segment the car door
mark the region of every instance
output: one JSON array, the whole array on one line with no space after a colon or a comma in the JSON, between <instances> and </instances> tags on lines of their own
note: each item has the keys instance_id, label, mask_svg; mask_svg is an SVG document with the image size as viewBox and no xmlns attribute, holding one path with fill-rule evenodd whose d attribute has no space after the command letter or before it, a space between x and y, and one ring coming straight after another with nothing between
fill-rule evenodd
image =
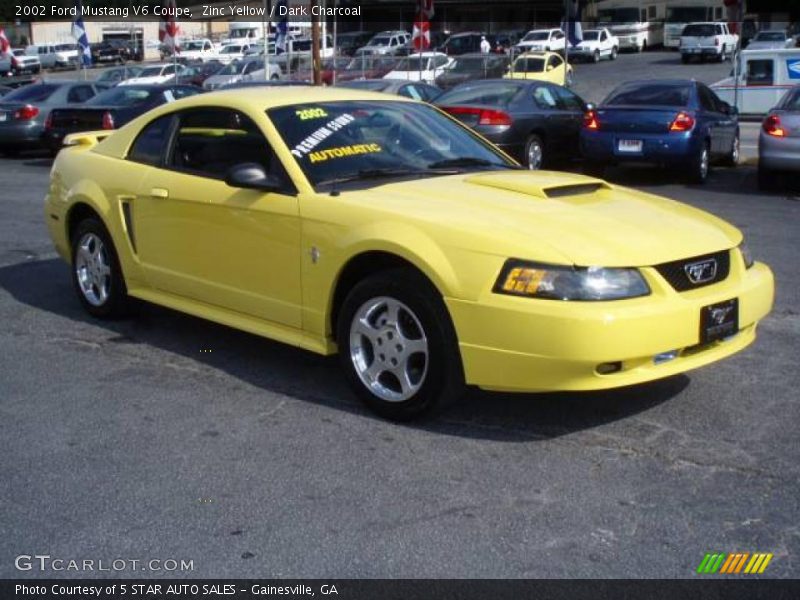
<instances>
[{"instance_id":1,"label":"car door","mask_svg":"<svg viewBox=\"0 0 800 600\"><path fill-rule=\"evenodd\" d=\"M556 89L557 87L545 82L531 84L526 94L525 102L529 108L526 112L526 120L531 120L531 127L541 124L545 132L547 151L559 153L563 151L564 145L570 143L571 138L568 132L570 119L566 111L562 110Z\"/></svg>"},{"instance_id":2,"label":"car door","mask_svg":"<svg viewBox=\"0 0 800 600\"><path fill-rule=\"evenodd\" d=\"M711 89L706 87L706 89L711 96L715 108L715 112L718 116L718 125L720 133L720 153L725 156L729 153L738 129L738 117L732 113L731 107L720 99Z\"/></svg>"},{"instance_id":3,"label":"car door","mask_svg":"<svg viewBox=\"0 0 800 600\"><path fill-rule=\"evenodd\" d=\"M579 142L580 131L583 124L584 115L586 111L586 103L576 94L570 90L562 86L552 86L558 98L560 113L559 122L563 124L563 138L567 152L574 151L577 155L577 149Z\"/></svg>"},{"instance_id":4,"label":"car door","mask_svg":"<svg viewBox=\"0 0 800 600\"><path fill-rule=\"evenodd\" d=\"M220 107L184 110L172 117L165 138L174 140L156 165L147 171L141 182L135 199L134 218L139 257L149 282L154 287L165 292L294 328L301 327L300 260L300 224L296 192L260 129L245 114ZM233 166L244 162L260 164L284 181L283 189L272 193L229 187L224 180L225 174Z\"/></svg>"},{"instance_id":5,"label":"car door","mask_svg":"<svg viewBox=\"0 0 800 600\"><path fill-rule=\"evenodd\" d=\"M726 136L726 124L727 116L719 112L713 93L705 85L699 84L697 86L701 121L709 133L711 151L712 155L718 155L722 153Z\"/></svg>"}]
</instances>

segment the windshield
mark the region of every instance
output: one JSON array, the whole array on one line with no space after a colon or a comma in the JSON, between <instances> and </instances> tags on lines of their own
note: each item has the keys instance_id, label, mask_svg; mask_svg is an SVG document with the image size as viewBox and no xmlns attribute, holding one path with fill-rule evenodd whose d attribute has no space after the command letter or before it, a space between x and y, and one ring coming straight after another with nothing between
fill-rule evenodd
<instances>
[{"instance_id":1,"label":"windshield","mask_svg":"<svg viewBox=\"0 0 800 600\"><path fill-rule=\"evenodd\" d=\"M389 45L390 41L390 37L384 36L377 36L372 39L369 43L369 45L374 46L384 46Z\"/></svg>"},{"instance_id":2,"label":"windshield","mask_svg":"<svg viewBox=\"0 0 800 600\"><path fill-rule=\"evenodd\" d=\"M242 46L240 45L227 45L219 52L222 54L241 53L242 51Z\"/></svg>"},{"instance_id":3,"label":"windshield","mask_svg":"<svg viewBox=\"0 0 800 600\"><path fill-rule=\"evenodd\" d=\"M464 84L444 93L436 99L435 104L440 105L459 105L480 104L505 106L517 95L522 88L522 84L510 82L494 82L490 84L482 83L473 85Z\"/></svg>"},{"instance_id":4,"label":"windshield","mask_svg":"<svg viewBox=\"0 0 800 600\"><path fill-rule=\"evenodd\" d=\"M77 49L75 44L61 44L56 46L55 45L55 50L59 52L70 51Z\"/></svg>"},{"instance_id":5,"label":"windshield","mask_svg":"<svg viewBox=\"0 0 800 600\"><path fill-rule=\"evenodd\" d=\"M204 46L204 41L188 41L183 44L181 50L185 51L202 50Z\"/></svg>"},{"instance_id":6,"label":"windshield","mask_svg":"<svg viewBox=\"0 0 800 600\"><path fill-rule=\"evenodd\" d=\"M399 60L397 64L395 65L394 70L399 71L413 71L411 72L427 69L429 58L427 57L407 57Z\"/></svg>"},{"instance_id":7,"label":"windshield","mask_svg":"<svg viewBox=\"0 0 800 600\"><path fill-rule=\"evenodd\" d=\"M156 66L154 67L150 67L143 69L139 76L140 77L154 77L162 75L162 70L166 67L162 66Z\"/></svg>"},{"instance_id":8,"label":"windshield","mask_svg":"<svg viewBox=\"0 0 800 600\"><path fill-rule=\"evenodd\" d=\"M523 41L545 41L549 39L550 35L549 31L534 31L528 33L523 39Z\"/></svg>"},{"instance_id":9,"label":"windshield","mask_svg":"<svg viewBox=\"0 0 800 600\"><path fill-rule=\"evenodd\" d=\"M622 105L667 106L673 106L682 107L687 105L690 97L691 85L682 85L653 83L651 84L625 84L616 89L606 100L602 105L607 106Z\"/></svg>"},{"instance_id":10,"label":"windshield","mask_svg":"<svg viewBox=\"0 0 800 600\"><path fill-rule=\"evenodd\" d=\"M705 37L715 36L715 26L711 24L694 24L692 25L687 25L682 32L682 36Z\"/></svg>"},{"instance_id":11,"label":"windshield","mask_svg":"<svg viewBox=\"0 0 800 600\"><path fill-rule=\"evenodd\" d=\"M315 186L350 178L369 179L376 184L381 181L380 172L411 175L434 176L439 167L457 159L467 159L481 164L483 169L496 168L510 168L515 166L491 146L432 107L422 104L388 101L347 101L288 106L270 109L267 113L308 179Z\"/></svg>"},{"instance_id":12,"label":"windshield","mask_svg":"<svg viewBox=\"0 0 800 600\"><path fill-rule=\"evenodd\" d=\"M492 68L497 61L493 60L489 57L484 58L457 58L453 63L450 70L454 72L474 72L481 71L485 68Z\"/></svg>"},{"instance_id":13,"label":"windshield","mask_svg":"<svg viewBox=\"0 0 800 600\"><path fill-rule=\"evenodd\" d=\"M707 9L704 7L668 7L666 10L666 22L683 23L688 23L705 20L707 17Z\"/></svg>"},{"instance_id":14,"label":"windshield","mask_svg":"<svg viewBox=\"0 0 800 600\"><path fill-rule=\"evenodd\" d=\"M31 84L18 89L10 93L3 97L3 101L38 102L46 101L58 88L58 85L52 84Z\"/></svg>"},{"instance_id":15,"label":"windshield","mask_svg":"<svg viewBox=\"0 0 800 600\"><path fill-rule=\"evenodd\" d=\"M616 23L620 24L631 23L638 23L640 18L638 8L618 8L616 9L602 9L598 11L598 21L602 23Z\"/></svg>"},{"instance_id":16,"label":"windshield","mask_svg":"<svg viewBox=\"0 0 800 600\"><path fill-rule=\"evenodd\" d=\"M598 40L599 36L599 32L597 31L584 31L583 34L583 40L586 41L594 41Z\"/></svg>"},{"instance_id":17,"label":"windshield","mask_svg":"<svg viewBox=\"0 0 800 600\"><path fill-rule=\"evenodd\" d=\"M244 73L246 63L239 61L234 61L227 65L216 74L221 75L236 75Z\"/></svg>"},{"instance_id":18,"label":"windshield","mask_svg":"<svg viewBox=\"0 0 800 600\"><path fill-rule=\"evenodd\" d=\"M753 41L778 41L782 42L787 39L785 35L780 32L759 32L753 39Z\"/></svg>"},{"instance_id":19,"label":"windshield","mask_svg":"<svg viewBox=\"0 0 800 600\"><path fill-rule=\"evenodd\" d=\"M523 57L518 59L514 63L514 71L518 72L533 73L539 73L544 71L545 65L545 60L542 58Z\"/></svg>"},{"instance_id":20,"label":"windshield","mask_svg":"<svg viewBox=\"0 0 800 600\"><path fill-rule=\"evenodd\" d=\"M237 28L239 29L234 29L230 31L230 38L238 38L238 39L250 37L256 37L256 29L250 28L251 29L245 28Z\"/></svg>"},{"instance_id":21,"label":"windshield","mask_svg":"<svg viewBox=\"0 0 800 600\"><path fill-rule=\"evenodd\" d=\"M113 106L117 106L122 107L131 106L145 102L156 93L152 88L143 88L131 86L129 87L116 87L99 94L85 103L86 105Z\"/></svg>"}]
</instances>

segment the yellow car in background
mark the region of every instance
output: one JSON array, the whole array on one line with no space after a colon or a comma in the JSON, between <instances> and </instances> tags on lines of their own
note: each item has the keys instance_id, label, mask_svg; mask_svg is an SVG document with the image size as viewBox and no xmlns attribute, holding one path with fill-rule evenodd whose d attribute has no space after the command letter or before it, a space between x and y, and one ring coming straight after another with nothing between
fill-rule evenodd
<instances>
[{"instance_id":1,"label":"yellow car in background","mask_svg":"<svg viewBox=\"0 0 800 600\"><path fill-rule=\"evenodd\" d=\"M508 79L536 79L570 87L573 82L573 70L572 65L566 64L562 56L554 52L540 52L532 51L519 55L512 63L504 77ZM566 69L566 80L565 77L565 67Z\"/></svg>"},{"instance_id":2,"label":"yellow car in background","mask_svg":"<svg viewBox=\"0 0 800 600\"><path fill-rule=\"evenodd\" d=\"M679 203L579 175L528 171L470 130L431 105L357 90L283 87L269 90L240 89L195 96L154 109L117 131L72 135L54 162L45 208L46 223L58 253L68 262L78 299L90 314L103 318L123 315L131 296L322 354L337 354L354 390L374 411L393 419L409 419L457 397L466 383L491 390L535 391L613 388L664 377L718 361L753 342L758 321L769 312L773 299L773 277L767 265L752 261L739 230L711 215Z\"/></svg>"}]
</instances>

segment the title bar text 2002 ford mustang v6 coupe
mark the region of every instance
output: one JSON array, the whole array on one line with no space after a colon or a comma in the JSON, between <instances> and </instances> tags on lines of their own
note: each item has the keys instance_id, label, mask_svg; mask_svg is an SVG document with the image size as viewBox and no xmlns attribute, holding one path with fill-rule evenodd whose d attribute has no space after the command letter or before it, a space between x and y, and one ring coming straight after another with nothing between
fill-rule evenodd
<instances>
[{"instance_id":1,"label":"title bar text 2002 ford mustang v6 coupe","mask_svg":"<svg viewBox=\"0 0 800 600\"><path fill-rule=\"evenodd\" d=\"M114 133L73 134L55 161L46 206L46 221L58 252L69 262L78 298L91 315L110 318L123 312L131 296L324 354L337 353L356 393L375 411L394 419L408 419L457 396L464 384L505 391L585 390L616 387L664 377L711 363L742 349L754 340L757 322L769 312L773 299L773 277L768 267L752 260L739 230L715 217L673 201L615 186L598 179L555 172L529 172L474 133L434 107L414 101L352 90L284 88L265 94L256 89L199 95L154 109Z\"/></svg>"}]
</instances>

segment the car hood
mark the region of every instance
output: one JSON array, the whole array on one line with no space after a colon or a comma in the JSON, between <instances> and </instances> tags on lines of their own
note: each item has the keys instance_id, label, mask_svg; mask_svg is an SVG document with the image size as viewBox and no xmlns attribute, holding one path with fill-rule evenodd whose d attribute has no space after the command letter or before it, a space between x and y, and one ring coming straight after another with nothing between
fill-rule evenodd
<instances>
[{"instance_id":1,"label":"car hood","mask_svg":"<svg viewBox=\"0 0 800 600\"><path fill-rule=\"evenodd\" d=\"M405 220L410 218L446 244L468 250L509 257L583 266L629 267L648 266L732 248L741 242L742 235L736 228L705 212L671 200L612 185L598 179L556 172L532 172L520 170L476 173L386 184L377 188L341 193L343 199L363 201L364 207L393 212Z\"/></svg>"},{"instance_id":2,"label":"car hood","mask_svg":"<svg viewBox=\"0 0 800 600\"><path fill-rule=\"evenodd\" d=\"M769 41L757 42L751 41L747 46L747 50L766 49L783 49L787 47L786 42L773 41Z\"/></svg>"},{"instance_id":3,"label":"car hood","mask_svg":"<svg viewBox=\"0 0 800 600\"><path fill-rule=\"evenodd\" d=\"M157 76L139 77L135 77L125 80L120 83L126 85L141 84L152 84L159 83L170 76L164 75L159 75Z\"/></svg>"}]
</instances>

